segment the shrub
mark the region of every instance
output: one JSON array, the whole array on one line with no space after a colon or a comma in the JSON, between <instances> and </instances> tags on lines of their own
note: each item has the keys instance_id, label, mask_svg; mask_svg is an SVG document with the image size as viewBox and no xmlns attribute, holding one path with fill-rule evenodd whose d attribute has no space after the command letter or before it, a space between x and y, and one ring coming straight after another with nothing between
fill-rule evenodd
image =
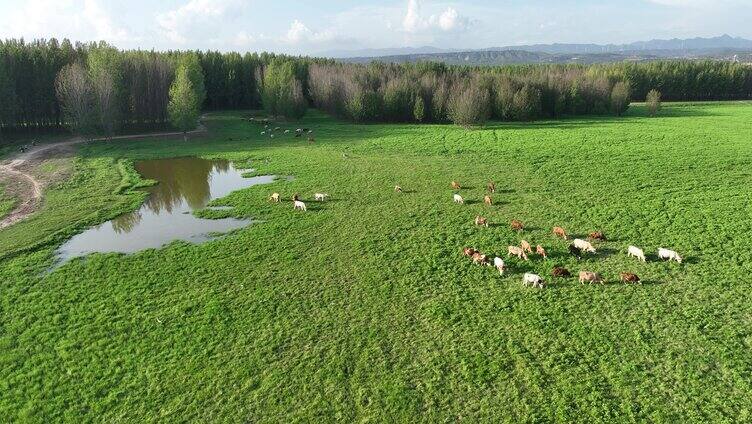
<instances>
[{"instance_id":1,"label":"shrub","mask_svg":"<svg viewBox=\"0 0 752 424\"><path fill-rule=\"evenodd\" d=\"M651 117L656 115L661 108L661 93L655 89L651 89L647 94L646 99L646 105L648 112Z\"/></svg>"},{"instance_id":2,"label":"shrub","mask_svg":"<svg viewBox=\"0 0 752 424\"><path fill-rule=\"evenodd\" d=\"M521 121L528 121L533 120L539 117L541 112L541 94L540 90L528 84L526 84L514 94L513 101L514 118Z\"/></svg>"},{"instance_id":3,"label":"shrub","mask_svg":"<svg viewBox=\"0 0 752 424\"><path fill-rule=\"evenodd\" d=\"M464 87L455 87L456 92L451 101L449 111L450 119L456 124L465 127L469 127L475 125L482 125L490 117L490 92L486 89L481 88L476 81L471 81L464 84Z\"/></svg>"},{"instance_id":4,"label":"shrub","mask_svg":"<svg viewBox=\"0 0 752 424\"><path fill-rule=\"evenodd\" d=\"M630 101L630 89L628 83L622 81L618 81L614 86L611 92L611 108L612 112L618 116L622 114L628 109Z\"/></svg>"}]
</instances>

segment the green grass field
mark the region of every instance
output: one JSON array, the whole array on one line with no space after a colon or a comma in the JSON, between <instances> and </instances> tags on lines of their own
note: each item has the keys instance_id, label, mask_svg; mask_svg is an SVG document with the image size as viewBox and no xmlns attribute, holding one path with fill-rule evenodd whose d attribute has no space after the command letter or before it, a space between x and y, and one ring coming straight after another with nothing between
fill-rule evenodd
<instances>
[{"instance_id":1,"label":"green grass field","mask_svg":"<svg viewBox=\"0 0 752 424\"><path fill-rule=\"evenodd\" d=\"M33 218L0 232L0 421L209 422L458 422L749 422L752 418L752 241L752 103L668 105L659 118L648 118L640 105L632 108L626 117L496 124L469 131L452 126L350 125L312 111L301 125L315 129L314 146L291 138L262 139L258 128L240 119L241 113L212 113L206 122L211 134L196 140L148 140L92 144L80 147L72 178L48 191L44 209ZM238 191L218 203L235 207L231 213L264 221L201 246L181 242L131 255L99 254L75 260L48 274L54 248L75 232L137 207L143 198L131 160L186 155L227 158L249 163L261 174L294 175L295 179ZM547 246L550 260L512 261L510 272L502 278L493 269L476 267L459 254L464 245L501 255L521 238L507 226L513 218L527 223L524 239ZM543 291L521 287L522 272L536 272L547 277L554 264L600 272L610 281L606 286L581 286L575 279L556 281ZM577 262L550 232L558 224L577 236L602 229L611 239L598 245L599 255ZM266 202L272 190L287 198L298 191L308 203L309 213L295 213L290 202L277 205ZM684 264L658 262L657 247L671 247L684 255ZM620 271L636 272L646 282L641 286L624 286L616 279ZM644 247L649 260L645 265L623 254L629 243ZM499 191L491 208L481 203L487 180L495 180ZM473 203L453 205L451 180L463 183L462 195ZM476 213L490 218L491 229L473 226ZM312 203L313 192L329 192L331 202ZM406 193L392 192L399 183Z\"/></svg>"}]
</instances>

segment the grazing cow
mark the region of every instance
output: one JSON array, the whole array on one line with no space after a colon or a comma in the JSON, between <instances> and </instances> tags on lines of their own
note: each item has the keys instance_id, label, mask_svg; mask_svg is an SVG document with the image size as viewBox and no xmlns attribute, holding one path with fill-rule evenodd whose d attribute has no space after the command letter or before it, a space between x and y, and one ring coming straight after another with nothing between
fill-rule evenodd
<instances>
[{"instance_id":1,"label":"grazing cow","mask_svg":"<svg viewBox=\"0 0 752 424\"><path fill-rule=\"evenodd\" d=\"M402 193L403 191L402 187L398 185L395 185L394 190L394 191L398 193Z\"/></svg>"},{"instance_id":2,"label":"grazing cow","mask_svg":"<svg viewBox=\"0 0 752 424\"><path fill-rule=\"evenodd\" d=\"M524 251L528 253L532 253L532 248L530 244L530 243L525 240L521 240L520 242L520 246L523 250Z\"/></svg>"},{"instance_id":3,"label":"grazing cow","mask_svg":"<svg viewBox=\"0 0 752 424\"><path fill-rule=\"evenodd\" d=\"M275 192L269 197L269 201L276 203L280 202L280 194Z\"/></svg>"},{"instance_id":4,"label":"grazing cow","mask_svg":"<svg viewBox=\"0 0 752 424\"><path fill-rule=\"evenodd\" d=\"M556 226L554 227L553 228L553 234L556 236L560 237L565 240L567 240L568 237L566 232L562 227Z\"/></svg>"},{"instance_id":5,"label":"grazing cow","mask_svg":"<svg viewBox=\"0 0 752 424\"><path fill-rule=\"evenodd\" d=\"M487 185L487 188L490 193L495 193L496 189L495 183L493 181L489 181Z\"/></svg>"},{"instance_id":6,"label":"grazing cow","mask_svg":"<svg viewBox=\"0 0 752 424\"><path fill-rule=\"evenodd\" d=\"M579 260L581 259L581 254L582 252L573 244L569 244L568 249L569 253L574 256Z\"/></svg>"},{"instance_id":7,"label":"grazing cow","mask_svg":"<svg viewBox=\"0 0 752 424\"><path fill-rule=\"evenodd\" d=\"M607 240L606 237L603 232L599 231L594 231L589 234L589 238L593 240L605 241Z\"/></svg>"},{"instance_id":8,"label":"grazing cow","mask_svg":"<svg viewBox=\"0 0 752 424\"><path fill-rule=\"evenodd\" d=\"M506 256L515 256L526 261L528 260L528 258L524 250L521 248L517 246L508 246L508 255Z\"/></svg>"},{"instance_id":9,"label":"grazing cow","mask_svg":"<svg viewBox=\"0 0 752 424\"><path fill-rule=\"evenodd\" d=\"M505 269L505 265L503 259L499 257L495 257L494 260L494 266L500 273L500 275L503 275Z\"/></svg>"},{"instance_id":10,"label":"grazing cow","mask_svg":"<svg viewBox=\"0 0 752 424\"><path fill-rule=\"evenodd\" d=\"M455 181L452 181L451 184L450 183L452 189L457 190L461 189L461 187L459 183Z\"/></svg>"},{"instance_id":11,"label":"grazing cow","mask_svg":"<svg viewBox=\"0 0 752 424\"><path fill-rule=\"evenodd\" d=\"M464 204L464 199L459 194L455 194L454 193L453 198L454 203L460 204Z\"/></svg>"},{"instance_id":12,"label":"grazing cow","mask_svg":"<svg viewBox=\"0 0 752 424\"><path fill-rule=\"evenodd\" d=\"M308 211L307 210L305 203L301 201L296 200L295 202L294 200L294 210Z\"/></svg>"},{"instance_id":13,"label":"grazing cow","mask_svg":"<svg viewBox=\"0 0 752 424\"><path fill-rule=\"evenodd\" d=\"M644 254L643 250L635 246L630 245L627 250L627 255L635 257L644 262L646 262L645 254Z\"/></svg>"},{"instance_id":14,"label":"grazing cow","mask_svg":"<svg viewBox=\"0 0 752 424\"><path fill-rule=\"evenodd\" d=\"M472 257L474 253L478 252L473 248L467 247L466 247L464 248L463 249L463 255L468 257Z\"/></svg>"},{"instance_id":15,"label":"grazing cow","mask_svg":"<svg viewBox=\"0 0 752 424\"><path fill-rule=\"evenodd\" d=\"M287 134L291 132L289 131L291 130L287 129L285 131L284 129L284 134Z\"/></svg>"},{"instance_id":16,"label":"grazing cow","mask_svg":"<svg viewBox=\"0 0 752 424\"><path fill-rule=\"evenodd\" d=\"M488 228L489 225L487 219L483 217L479 216L476 216L474 222L476 226L483 226L487 228Z\"/></svg>"},{"instance_id":17,"label":"grazing cow","mask_svg":"<svg viewBox=\"0 0 752 424\"><path fill-rule=\"evenodd\" d=\"M315 200L318 201L325 201L329 196L328 194L324 193L315 193L314 196Z\"/></svg>"},{"instance_id":18,"label":"grazing cow","mask_svg":"<svg viewBox=\"0 0 752 424\"><path fill-rule=\"evenodd\" d=\"M276 127L275 126L274 131L279 131L282 129L280 127Z\"/></svg>"},{"instance_id":19,"label":"grazing cow","mask_svg":"<svg viewBox=\"0 0 752 424\"><path fill-rule=\"evenodd\" d=\"M547 253L545 249L541 245L537 245L536 248L536 253L540 256L541 256L545 259L547 259Z\"/></svg>"},{"instance_id":20,"label":"grazing cow","mask_svg":"<svg viewBox=\"0 0 752 424\"><path fill-rule=\"evenodd\" d=\"M492 198L490 196L486 195L485 197L484 195L484 203L489 206L492 206Z\"/></svg>"},{"instance_id":21,"label":"grazing cow","mask_svg":"<svg viewBox=\"0 0 752 424\"><path fill-rule=\"evenodd\" d=\"M637 274L627 272L624 272L620 273L620 280L625 283L628 283L641 284L640 278L636 275Z\"/></svg>"},{"instance_id":22,"label":"grazing cow","mask_svg":"<svg viewBox=\"0 0 752 424\"><path fill-rule=\"evenodd\" d=\"M510 226L512 230L520 232L524 230L524 224L520 221L516 219L511 221Z\"/></svg>"},{"instance_id":23,"label":"grazing cow","mask_svg":"<svg viewBox=\"0 0 752 424\"><path fill-rule=\"evenodd\" d=\"M273 139L275 137L274 134L271 134L270 137L271 138Z\"/></svg>"},{"instance_id":24,"label":"grazing cow","mask_svg":"<svg viewBox=\"0 0 752 424\"><path fill-rule=\"evenodd\" d=\"M667 249L663 248L659 248L658 251L658 256L660 259L669 260L674 260L678 263L680 264L682 263L682 259L678 253L672 250Z\"/></svg>"},{"instance_id":25,"label":"grazing cow","mask_svg":"<svg viewBox=\"0 0 752 424\"><path fill-rule=\"evenodd\" d=\"M580 271L579 276L579 282L583 285L586 281L590 284L595 283L600 283L604 286L605 282L601 275L597 273L586 271Z\"/></svg>"},{"instance_id":26,"label":"grazing cow","mask_svg":"<svg viewBox=\"0 0 752 424\"><path fill-rule=\"evenodd\" d=\"M266 134L266 131L263 131L259 134L263 136Z\"/></svg>"},{"instance_id":27,"label":"grazing cow","mask_svg":"<svg viewBox=\"0 0 752 424\"><path fill-rule=\"evenodd\" d=\"M552 275L553 277L566 278L571 277L571 274L567 269L562 267L558 266L554 267L552 271Z\"/></svg>"},{"instance_id":28,"label":"grazing cow","mask_svg":"<svg viewBox=\"0 0 752 424\"><path fill-rule=\"evenodd\" d=\"M574 239L572 244L583 252L587 252L595 254L596 252L595 248L592 245L592 244L584 240L580 239Z\"/></svg>"},{"instance_id":29,"label":"grazing cow","mask_svg":"<svg viewBox=\"0 0 752 424\"><path fill-rule=\"evenodd\" d=\"M472 255L472 257L473 263L477 265L483 265L490 266L490 262L488 259L487 255L485 255L477 251Z\"/></svg>"},{"instance_id":30,"label":"grazing cow","mask_svg":"<svg viewBox=\"0 0 752 424\"><path fill-rule=\"evenodd\" d=\"M525 286L530 285L535 288L543 289L545 282L539 275L531 273L525 273L523 277L523 285Z\"/></svg>"}]
</instances>

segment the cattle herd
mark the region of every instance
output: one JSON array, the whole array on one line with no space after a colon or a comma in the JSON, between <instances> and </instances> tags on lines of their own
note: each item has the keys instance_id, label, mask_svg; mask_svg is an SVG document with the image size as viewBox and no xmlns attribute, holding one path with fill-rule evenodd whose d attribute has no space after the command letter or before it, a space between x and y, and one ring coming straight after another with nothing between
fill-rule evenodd
<instances>
[{"instance_id":1,"label":"cattle herd","mask_svg":"<svg viewBox=\"0 0 752 424\"><path fill-rule=\"evenodd\" d=\"M281 134L286 135L293 134L294 138L299 138L306 135L309 143L315 142L315 139L313 135L313 130L306 128L296 128L293 133L290 129L284 129L278 126L272 128L270 123L274 122L268 119L257 118L252 116L246 119L248 121L259 125L263 125L263 129L260 133L261 136L268 136L272 139L277 135Z\"/></svg>"},{"instance_id":2,"label":"cattle herd","mask_svg":"<svg viewBox=\"0 0 752 424\"><path fill-rule=\"evenodd\" d=\"M586 255L595 255L597 251L593 243L608 241L603 231L594 231L588 234L587 240L580 238L573 238L567 247L569 254L580 260ZM549 259L547 251L542 245L537 244L534 251L531 243L523 239L518 246L507 246L507 259L513 257L520 261L529 261L532 254L545 260ZM492 258L476 249L465 246L462 250L463 255L471 259L475 265L494 266L502 276L507 268L504 259L497 256ZM582 284L592 284L596 283L605 284L606 281L600 273L584 270L578 272L578 281ZM523 274L522 285L543 289L547 282L539 275L529 272ZM247 119L265 126L261 136L269 134L272 139L275 133L290 134L290 130L278 127L270 128L269 120L251 118ZM675 261L681 265L682 259L677 252L664 248L658 248L657 257L662 260ZM450 186L454 191L452 199L455 204L464 205L466 200L457 192L463 187L456 181L451 181ZM557 265L553 267L551 274L552 278L557 279L571 278L572 274L565 268ZM628 256L637 258L639 261L646 262L644 251L636 246L630 245L625 252ZM621 272L618 279L625 283L642 284L639 276L630 272ZM486 187L489 193L483 197L483 203L488 206L493 206L493 201L491 195L496 192L496 186L494 182L488 182ZM306 206L297 193L292 196L293 209L301 211L308 211ZM553 235L569 242L569 235L563 227L553 226L552 231ZM510 222L510 228L519 233L524 232L525 226L522 221L515 219ZM308 134L309 141L313 142L312 131L306 128L297 128L294 133L294 137L300 137L304 134ZM477 215L474 220L475 226L489 227L489 222L487 218ZM315 193L313 198L317 201L325 201L330 195L323 193ZM282 201L279 193L273 193L268 200L277 204ZM395 185L393 190L397 193L404 193L401 185Z\"/></svg>"},{"instance_id":3,"label":"cattle herd","mask_svg":"<svg viewBox=\"0 0 752 424\"><path fill-rule=\"evenodd\" d=\"M593 243L608 241L603 231L594 231L588 234L587 240L580 238L573 238L567 249L570 254L579 260L585 255L595 255L597 251ZM534 252L531 243L523 239L518 245L507 247L507 259L513 257L520 261L528 261L533 253L544 260L548 259L547 251L542 245L537 244ZM507 268L504 259L497 256L492 259L490 255L485 254L475 248L465 247L461 249L463 255L471 259L475 265L494 266L502 276ZM596 283L605 284L606 280L600 273L585 270L581 270L578 275L578 281L582 284L592 284ZM527 272L523 276L523 285L538 288L545 288L546 281L539 275ZM681 264L682 258L676 251L660 247L657 252L658 259L673 261ZM641 284L640 277L632 272L621 272L618 279L624 283ZM631 245L626 249L626 254L646 263L644 251L636 246ZM552 278L569 278L573 275L565 268L557 265L552 270L551 274ZM569 235L563 227L554 226L551 232L557 237L569 242ZM524 223L515 219L510 222L510 228L514 231L521 233L525 227ZM488 227L489 223L487 218L477 215L473 221L476 226ZM465 200L461 195L455 192L452 197L455 204L464 204ZM461 185L457 181L452 181L449 186L456 191L461 189ZM490 195L485 195L482 203L491 206L493 201ZM491 194L495 193L495 185L492 181L486 187Z\"/></svg>"}]
</instances>

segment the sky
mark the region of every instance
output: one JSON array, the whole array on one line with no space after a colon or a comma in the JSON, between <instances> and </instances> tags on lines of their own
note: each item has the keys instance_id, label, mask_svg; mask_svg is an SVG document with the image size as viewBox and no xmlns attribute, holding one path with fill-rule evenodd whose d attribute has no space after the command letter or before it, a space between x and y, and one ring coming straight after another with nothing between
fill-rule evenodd
<instances>
[{"instance_id":1,"label":"sky","mask_svg":"<svg viewBox=\"0 0 752 424\"><path fill-rule=\"evenodd\" d=\"M106 41L121 48L164 49L207 49L225 51L268 51L296 54L317 54L335 51L358 49L433 46L443 48L469 49L539 43L623 43L660 38L710 37L725 34L752 39L752 0L503 0L491 1L469 0L447 1L415 0L350 1L336 0L128 0L28 0L22 1L0 0L0 38L66 38L76 41Z\"/></svg>"}]
</instances>

